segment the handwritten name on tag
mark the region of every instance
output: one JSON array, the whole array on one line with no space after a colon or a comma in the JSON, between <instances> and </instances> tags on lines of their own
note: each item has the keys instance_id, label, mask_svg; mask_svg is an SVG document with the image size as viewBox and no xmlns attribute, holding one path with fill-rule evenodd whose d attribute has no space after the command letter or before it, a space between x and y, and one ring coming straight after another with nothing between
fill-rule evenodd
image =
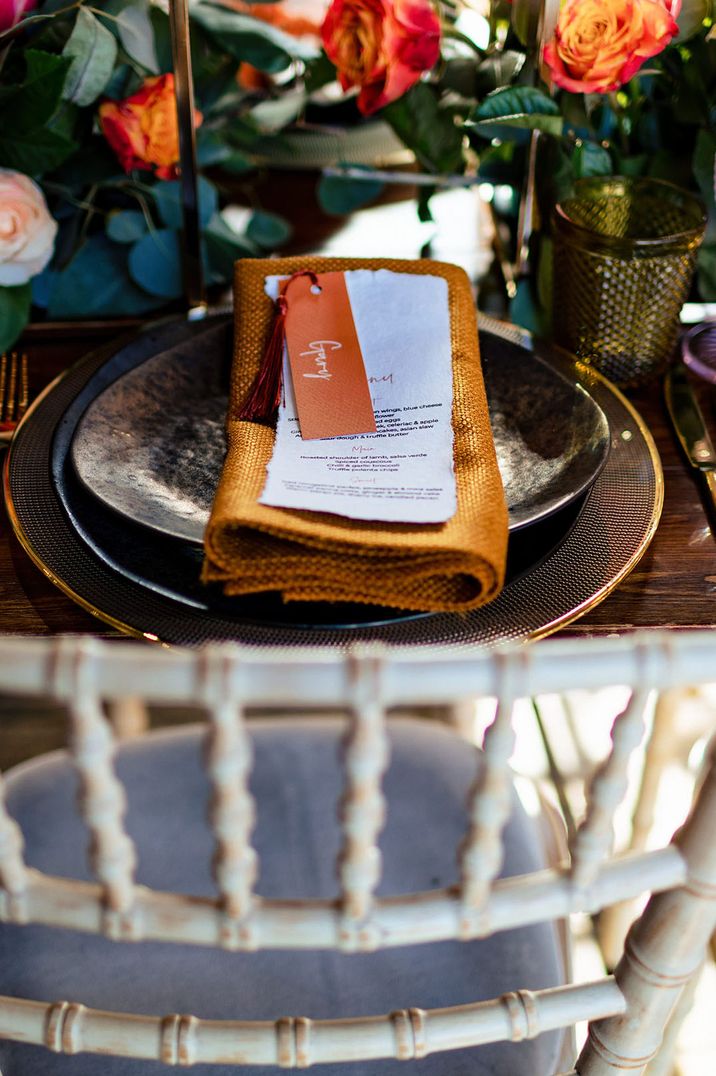
<instances>
[{"instance_id":1,"label":"handwritten name on tag","mask_svg":"<svg viewBox=\"0 0 716 1076\"><path fill-rule=\"evenodd\" d=\"M291 281L285 320L285 335L301 437L308 440L375 432L376 426L370 390L343 272L319 274L317 286L307 276Z\"/></svg>"}]
</instances>

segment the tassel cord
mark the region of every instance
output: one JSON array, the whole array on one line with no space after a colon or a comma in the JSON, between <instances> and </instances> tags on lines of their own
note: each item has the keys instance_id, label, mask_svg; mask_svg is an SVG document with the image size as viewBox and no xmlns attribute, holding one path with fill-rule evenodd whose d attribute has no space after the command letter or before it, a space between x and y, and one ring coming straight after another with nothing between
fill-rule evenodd
<instances>
[{"instance_id":1,"label":"tassel cord","mask_svg":"<svg viewBox=\"0 0 716 1076\"><path fill-rule=\"evenodd\" d=\"M308 270L296 272L282 284L280 293L274 304L275 314L271 332L266 345L260 367L247 397L238 415L239 419L274 426L282 397L283 381L283 356L285 341L285 323L288 306L287 292L291 284L297 279L305 276L309 277L313 289L320 288L316 273Z\"/></svg>"}]
</instances>

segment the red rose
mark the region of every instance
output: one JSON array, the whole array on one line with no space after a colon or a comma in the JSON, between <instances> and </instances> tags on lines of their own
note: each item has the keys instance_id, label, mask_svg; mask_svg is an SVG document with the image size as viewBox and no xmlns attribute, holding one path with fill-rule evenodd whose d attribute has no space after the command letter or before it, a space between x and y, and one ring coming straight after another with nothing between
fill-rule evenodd
<instances>
[{"instance_id":1,"label":"red rose","mask_svg":"<svg viewBox=\"0 0 716 1076\"><path fill-rule=\"evenodd\" d=\"M433 67L439 57L440 43L440 22L428 0L333 0L322 26L322 40L327 56L337 67L339 80L344 89L359 85L358 107L363 114L369 115L403 95L419 78L421 73Z\"/></svg>"},{"instance_id":2,"label":"red rose","mask_svg":"<svg viewBox=\"0 0 716 1076\"><path fill-rule=\"evenodd\" d=\"M152 170L160 180L176 178L179 155L178 125L174 87L174 77L172 73L146 79L138 92L119 102L106 101L99 108L100 125L105 136L127 174L135 169ZM202 122L201 114L196 112L196 126Z\"/></svg>"}]
</instances>

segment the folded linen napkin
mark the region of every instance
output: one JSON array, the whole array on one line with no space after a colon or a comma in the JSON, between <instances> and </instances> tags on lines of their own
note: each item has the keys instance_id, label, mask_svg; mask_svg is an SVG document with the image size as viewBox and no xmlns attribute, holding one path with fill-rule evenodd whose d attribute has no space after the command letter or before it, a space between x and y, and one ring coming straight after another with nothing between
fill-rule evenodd
<instances>
[{"instance_id":1,"label":"folded linen napkin","mask_svg":"<svg viewBox=\"0 0 716 1076\"><path fill-rule=\"evenodd\" d=\"M369 259L294 257L268 260L252 259L235 264L235 344L227 425L228 451L205 536L204 582L222 582L226 595L240 595L270 590L280 592L285 600L362 602L409 610L466 611L494 599L503 584L507 545L507 512L492 437L480 363L475 310L468 278L462 269L440 262ZM260 366L273 321L274 306L264 289L265 278L308 270L321 273L354 269L387 269L396 272L442 276L447 281L453 367L453 422L457 512L445 524L417 524L359 521L323 512L277 508L259 503L276 434L267 426L237 418Z\"/></svg>"}]
</instances>

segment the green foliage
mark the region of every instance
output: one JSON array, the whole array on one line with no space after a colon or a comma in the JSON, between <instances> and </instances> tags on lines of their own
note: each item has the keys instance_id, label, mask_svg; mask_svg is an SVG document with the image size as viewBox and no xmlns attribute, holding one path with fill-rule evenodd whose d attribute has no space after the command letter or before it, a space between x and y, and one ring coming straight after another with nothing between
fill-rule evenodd
<instances>
[{"instance_id":1,"label":"green foliage","mask_svg":"<svg viewBox=\"0 0 716 1076\"><path fill-rule=\"evenodd\" d=\"M116 211L108 216L106 228L106 235L116 243L132 243L138 240L147 232L148 226L147 220L142 212L134 210Z\"/></svg>"},{"instance_id":2,"label":"green foliage","mask_svg":"<svg viewBox=\"0 0 716 1076\"><path fill-rule=\"evenodd\" d=\"M378 197L384 188L384 184L377 179L366 177L365 179L336 176L322 176L317 189L318 202L324 212L333 215L341 216L363 207Z\"/></svg>"},{"instance_id":3,"label":"green foliage","mask_svg":"<svg viewBox=\"0 0 716 1076\"><path fill-rule=\"evenodd\" d=\"M48 123L61 102L65 80L71 61L36 49L27 49L23 54L26 67L24 79L15 85L0 86L0 131L4 134L38 129Z\"/></svg>"},{"instance_id":4,"label":"green foliage","mask_svg":"<svg viewBox=\"0 0 716 1076\"><path fill-rule=\"evenodd\" d=\"M323 51L317 56L306 63L304 82L304 86L307 93L311 94L335 80L336 76L336 68Z\"/></svg>"},{"instance_id":5,"label":"green foliage","mask_svg":"<svg viewBox=\"0 0 716 1076\"><path fill-rule=\"evenodd\" d=\"M13 345L24 328L29 317L31 298L31 285L27 284L14 287L0 287L0 353Z\"/></svg>"},{"instance_id":6,"label":"green foliage","mask_svg":"<svg viewBox=\"0 0 716 1076\"><path fill-rule=\"evenodd\" d=\"M176 230L165 228L145 233L129 250L128 265L132 280L151 295L163 299L175 299L181 296L183 289L182 259L180 235Z\"/></svg>"},{"instance_id":7,"label":"green foliage","mask_svg":"<svg viewBox=\"0 0 716 1076\"><path fill-rule=\"evenodd\" d=\"M707 39L713 0L683 0L679 40L649 61L617 94L577 94L543 88L527 5L500 6L496 17L513 21L503 48L478 49L452 27L453 13L445 8L440 63L375 117L390 125L426 173L463 174L467 163L478 168L481 181L497 184L504 194L501 211L513 230L531 144L537 144L536 191L541 233L535 233L531 263L538 266L537 282L521 282L512 310L516 319L544 331L550 291L549 226L555 202L570 192L576 179L613 173L656 176L699 190L709 209L709 231L699 256L699 284L705 297L716 298L716 207L713 190L716 147L716 42ZM97 316L144 313L182 295L182 191L180 181L159 181L149 168L125 175L96 122L101 99L121 100L137 92L147 77L174 70L168 13L150 0L97 0L72 6L65 0L39 0L41 6L18 27L0 37L0 168L16 169L40 180L59 229L53 263L33 284L33 301L54 316ZM268 149L292 144L282 133L297 123L336 125L361 121L352 95L332 104L335 67L317 46L215 0L196 0L191 7L191 47L196 101L204 119L196 134L198 162L213 177L200 179L199 201L204 263L208 283L222 286L230 279L235 259L278 249L291 237L287 222L271 213L253 212L243 233L236 232L222 212L219 191L231 197L231 174L241 177L242 196L253 180L249 172ZM317 199L325 212L343 215L373 201L384 189L379 179L324 175L317 185ZM0 324L5 335L19 331L28 315L30 289L0 289ZM263 71L267 88L246 89L236 77L243 63ZM429 220L432 186L421 186L418 208L421 219Z\"/></svg>"},{"instance_id":8,"label":"green foliage","mask_svg":"<svg viewBox=\"0 0 716 1076\"><path fill-rule=\"evenodd\" d=\"M116 37L129 60L146 74L154 75L159 73L160 69L155 45L152 21L150 16L151 6L148 0L104 0L100 14L104 19L108 28Z\"/></svg>"},{"instance_id":9,"label":"green foliage","mask_svg":"<svg viewBox=\"0 0 716 1076\"><path fill-rule=\"evenodd\" d=\"M56 168L71 155L76 148L76 144L51 130L39 128L0 134L0 159L4 167L16 170L31 176L37 177Z\"/></svg>"},{"instance_id":10,"label":"green foliage","mask_svg":"<svg viewBox=\"0 0 716 1076\"><path fill-rule=\"evenodd\" d=\"M576 178L609 175L614 172L611 156L608 150L592 142L580 142L575 148L572 158L572 164Z\"/></svg>"},{"instance_id":11,"label":"green foliage","mask_svg":"<svg viewBox=\"0 0 716 1076\"><path fill-rule=\"evenodd\" d=\"M32 176L39 176L57 167L72 153L76 146L66 135L54 130L49 126L61 102L65 80L70 64L68 59L33 49L27 49L24 54L25 70L23 79L13 85L0 85L0 166L17 170Z\"/></svg>"},{"instance_id":12,"label":"green foliage","mask_svg":"<svg viewBox=\"0 0 716 1076\"><path fill-rule=\"evenodd\" d=\"M469 125L474 126L477 132L487 138L501 137L505 138L518 137L525 131L538 130L548 134L558 136L562 134L564 127L564 120L556 102L537 89L525 86L517 86L498 90L488 95L484 100L470 115L468 119Z\"/></svg>"},{"instance_id":13,"label":"green foliage","mask_svg":"<svg viewBox=\"0 0 716 1076\"><path fill-rule=\"evenodd\" d=\"M220 214L216 214L209 223L204 234L204 253L205 271L210 282L224 282L232 279L234 262L239 258L257 256L261 250L245 236L240 235L231 228Z\"/></svg>"},{"instance_id":14,"label":"green foliage","mask_svg":"<svg viewBox=\"0 0 716 1076\"><path fill-rule=\"evenodd\" d=\"M288 241L292 233L290 225L281 217L275 214L263 211L258 211L253 213L249 222L246 233L248 239L259 246L271 250L276 249Z\"/></svg>"},{"instance_id":15,"label":"green foliage","mask_svg":"<svg viewBox=\"0 0 716 1076\"><path fill-rule=\"evenodd\" d=\"M181 181L166 181L155 185L152 189L151 194L162 222L168 229L181 229L183 225L182 198ZM198 186L200 226L205 227L216 212L218 207L218 196L216 188L209 180L201 175Z\"/></svg>"},{"instance_id":16,"label":"green foliage","mask_svg":"<svg viewBox=\"0 0 716 1076\"><path fill-rule=\"evenodd\" d=\"M291 36L273 26L246 15L240 15L223 7L201 2L191 6L191 19L204 29L216 43L239 60L247 62L260 70L270 73L278 73L286 69L294 59L309 61L317 57L317 50L300 39Z\"/></svg>"},{"instance_id":17,"label":"green foliage","mask_svg":"<svg viewBox=\"0 0 716 1076\"><path fill-rule=\"evenodd\" d=\"M116 40L97 18L84 7L80 7L72 33L63 51L63 56L71 60L62 92L64 98L81 106L91 105L105 89L112 75L118 51Z\"/></svg>"},{"instance_id":18,"label":"green foliage","mask_svg":"<svg viewBox=\"0 0 716 1076\"><path fill-rule=\"evenodd\" d=\"M96 234L88 240L65 269L55 275L49 296L48 316L54 319L63 319L141 315L161 305L157 299L133 284L128 274L126 246L113 243L103 234Z\"/></svg>"},{"instance_id":19,"label":"green foliage","mask_svg":"<svg viewBox=\"0 0 716 1076\"><path fill-rule=\"evenodd\" d=\"M400 98L382 110L382 116L387 120L404 143L412 150L423 167L432 172L462 172L464 165L462 150L462 132L455 122L452 111L442 105L433 87L419 81Z\"/></svg>"}]
</instances>

